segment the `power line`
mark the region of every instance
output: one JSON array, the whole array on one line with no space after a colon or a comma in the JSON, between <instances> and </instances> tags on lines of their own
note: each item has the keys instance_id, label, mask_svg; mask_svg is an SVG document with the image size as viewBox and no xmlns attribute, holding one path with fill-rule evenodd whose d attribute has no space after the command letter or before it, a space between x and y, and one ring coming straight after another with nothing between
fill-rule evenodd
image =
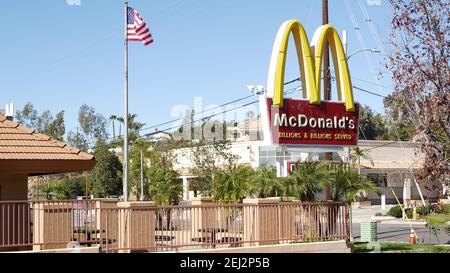
<instances>
[{"instance_id":1,"label":"power line","mask_svg":"<svg viewBox=\"0 0 450 273\"><path fill-rule=\"evenodd\" d=\"M354 89L370 94L374 95L379 97L386 98L386 96L370 91L354 86L352 86Z\"/></svg>"},{"instance_id":2,"label":"power line","mask_svg":"<svg viewBox=\"0 0 450 273\"><path fill-rule=\"evenodd\" d=\"M234 100L220 105L194 114L193 116L195 116L209 112L213 111L213 110L221 108L231 104L245 100L249 98L254 97L254 95L253 94L240 98ZM140 132L155 128L175 122L179 121L184 119L186 117L182 117L182 118L173 119L173 120L165 122L155 125L141 129ZM283 85L287 85L299 80L301 79L299 78L297 79L286 83ZM298 88L299 87L296 87L285 91L285 94ZM256 95L262 94L262 92L257 92Z\"/></svg>"},{"instance_id":3,"label":"power line","mask_svg":"<svg viewBox=\"0 0 450 273\"><path fill-rule=\"evenodd\" d=\"M213 117L227 113L231 111L237 110L254 104L259 102L259 100L257 100L231 109L230 109L223 111L219 113L214 114L206 117L195 120L190 123L191 125L197 123L195 122L204 121L205 119L209 119ZM175 126L162 130L158 130L158 132L165 132L178 128L180 128L180 126Z\"/></svg>"},{"instance_id":4,"label":"power line","mask_svg":"<svg viewBox=\"0 0 450 273\"><path fill-rule=\"evenodd\" d=\"M249 95L223 104L219 106L209 109L196 113L194 113L193 117L217 109L221 108L230 104L236 103L237 102L242 101L254 96L255 95ZM162 126L179 121L180 121L186 118L182 117L165 122L155 125L140 129L139 132L145 131ZM351 86L357 90L376 96L385 98L386 96L355 86ZM302 79L298 78L293 80L292 80L285 83L284 85L292 84L293 83ZM285 91L285 94L289 94L291 91L295 91L298 87L296 87ZM212 115L200 119L198 120L197 121L209 118L216 116L217 115ZM227 112L238 109L243 107L240 107L236 108L230 109L225 112ZM223 112L216 114L218 115L223 113ZM251 104L255 103L258 101L250 103ZM243 106L248 106L247 104ZM157 130L160 131L162 130Z\"/></svg>"},{"instance_id":5,"label":"power line","mask_svg":"<svg viewBox=\"0 0 450 273\"><path fill-rule=\"evenodd\" d=\"M383 51L384 54L385 50L384 43L383 45L377 31L376 30L374 24L373 26L373 21L370 17L367 10L361 0L358 0L358 3L361 10L365 18L366 22L368 25L372 35L379 49Z\"/></svg>"},{"instance_id":6,"label":"power line","mask_svg":"<svg viewBox=\"0 0 450 273\"><path fill-rule=\"evenodd\" d=\"M226 103L225 103L219 106L200 112L194 114L193 116L196 116L225 106L230 104L244 100L248 98L253 97L253 95L251 95ZM175 122L179 121L184 119L186 117L183 117L166 122L155 125L141 129L139 132L144 131L155 128ZM372 95L373 95L384 98L387 96L385 96L356 86L351 86L355 89ZM296 90L299 87L297 87L285 91L285 94L289 94L292 91ZM300 78L298 78L291 81L285 83L285 85L287 85L300 80ZM211 118L217 115L214 115L206 117L193 122L201 121L200 120ZM236 110L243 107L237 107L239 108L235 108L225 111L226 112L228 112L232 110ZM252 104L258 102L256 101L251 103L249 104ZM223 112L216 114L218 115L224 113L224 112ZM162 132L164 132L161 130L157 130ZM245 105L243 106L247 106L249 105Z\"/></svg>"},{"instance_id":7,"label":"power line","mask_svg":"<svg viewBox=\"0 0 450 273\"><path fill-rule=\"evenodd\" d=\"M349 0L344 0L347 12L354 28L354 31L360 44L363 48L368 48L362 35L359 27L357 24L352 8L348 1ZM373 81L375 81L374 75L376 74L375 71L373 64L368 52L365 52L365 58L369 66L371 76ZM378 86L378 91L381 92L381 90ZM382 48L379 49L382 50ZM367 21L367 16L366 19Z\"/></svg>"},{"instance_id":8,"label":"power line","mask_svg":"<svg viewBox=\"0 0 450 273\"><path fill-rule=\"evenodd\" d=\"M245 100L251 97L254 97L253 93L252 95L251 95L237 99L209 109L196 113L195 112L193 116L196 116L204 113L209 112L216 109L221 108L230 104ZM165 125L178 121L182 120L186 117L182 117L182 118L173 119L173 120L165 122L155 125L141 129L140 132L159 127Z\"/></svg>"},{"instance_id":9,"label":"power line","mask_svg":"<svg viewBox=\"0 0 450 273\"><path fill-rule=\"evenodd\" d=\"M367 83L372 85L379 86L385 88L392 88L392 85L388 86L389 85L384 85L369 81L359 78L352 76L352 79Z\"/></svg>"},{"instance_id":10,"label":"power line","mask_svg":"<svg viewBox=\"0 0 450 273\"><path fill-rule=\"evenodd\" d=\"M214 114L206 117L203 117L197 120L191 122L191 124L196 122L206 120L204 119L209 119L215 116L221 115L231 111L240 109L256 103L260 101L258 100L230 109L228 109L219 113ZM223 104L219 106L196 113L195 112L193 116L195 116L206 113L219 108L247 99L255 96L252 94ZM185 119L187 117L181 117L183 118L179 118L148 127L138 130L138 132L140 132L161 126L165 125ZM158 132L166 132L174 129L179 128L179 126L175 126L162 130L158 130ZM297 87L286 90L284 93L287 94L291 91L292 91L298 88L299 87ZM107 141L116 139L112 137L110 137L105 139ZM95 144L91 141L87 143L90 145ZM124 135L120 135L116 137L116 138L120 138ZM259 92L256 94L260 94L266 91L261 91L263 92ZM289 83L285 83L285 85L292 83L290 81ZM294 82L296 81L291 81Z\"/></svg>"},{"instance_id":11,"label":"power line","mask_svg":"<svg viewBox=\"0 0 450 273\"><path fill-rule=\"evenodd\" d=\"M202 111L203 112L194 113L193 117L197 116L228 105L245 100L254 96L255 95L247 95L249 96L242 97L213 108ZM240 109L247 106L257 103L259 101L255 101L230 109L205 117L203 117L191 122L193 123L214 117L231 111ZM155 128L179 121L181 121L187 117L182 117L165 122L140 129L138 132L146 131ZM355 86L352 86L354 89L376 96L385 98L386 96ZM287 82L283 85L288 85L301 80L301 78L297 78ZM166 132L180 127L176 126L174 127L170 127L163 130L157 130L160 132ZM299 88L297 87L286 90L284 93L289 94ZM112 140L115 138L109 138L106 140ZM123 135L119 135L120 138Z\"/></svg>"},{"instance_id":12,"label":"power line","mask_svg":"<svg viewBox=\"0 0 450 273\"><path fill-rule=\"evenodd\" d=\"M379 148L391 145L400 142L398 141L394 141L386 143L385 143L381 145L370 148L364 149L360 151L368 151ZM361 132L362 132L366 141L368 141L365 136L364 132L363 132L361 127L359 127Z\"/></svg>"},{"instance_id":13,"label":"power line","mask_svg":"<svg viewBox=\"0 0 450 273\"><path fill-rule=\"evenodd\" d=\"M251 105L259 102L259 100L257 100L246 104L230 109L225 110L221 112L217 113L211 115L206 117L200 118L189 123L192 124L190 125L197 123L195 122L204 121L205 119L209 119L213 117L227 113L231 111L237 110ZM158 130L158 132L167 132L175 129L180 128L180 125L176 126L175 126L167 128L162 130ZM113 140L113 138L108 138L105 140ZM143 139L140 137L136 138L139 139ZM92 142L88 143L91 144L92 144ZM120 138L122 135L119 136L119 137Z\"/></svg>"}]
</instances>

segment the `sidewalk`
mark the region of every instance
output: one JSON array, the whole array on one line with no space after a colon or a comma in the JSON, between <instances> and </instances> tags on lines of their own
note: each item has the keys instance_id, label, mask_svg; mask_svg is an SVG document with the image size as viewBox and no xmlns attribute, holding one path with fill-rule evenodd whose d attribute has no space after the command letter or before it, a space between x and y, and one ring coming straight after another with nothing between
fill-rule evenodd
<instances>
[{"instance_id":1,"label":"sidewalk","mask_svg":"<svg viewBox=\"0 0 450 273\"><path fill-rule=\"evenodd\" d=\"M383 211L380 205L376 205L369 208L352 208L352 224L372 221L376 221L381 224L389 224L410 225L408 224L417 225L424 225L427 223L423 220L410 220L409 222L405 219L401 219L389 216L375 216L376 213L380 213L384 215L388 212L390 208L394 207L396 205L386 205L386 209Z\"/></svg>"}]
</instances>

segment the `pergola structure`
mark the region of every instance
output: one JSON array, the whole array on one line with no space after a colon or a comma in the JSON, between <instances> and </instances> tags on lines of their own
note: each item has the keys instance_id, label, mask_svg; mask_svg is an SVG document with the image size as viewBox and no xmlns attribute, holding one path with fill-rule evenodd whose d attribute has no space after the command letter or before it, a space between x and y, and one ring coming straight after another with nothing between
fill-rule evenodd
<instances>
[{"instance_id":1,"label":"pergola structure","mask_svg":"<svg viewBox=\"0 0 450 273\"><path fill-rule=\"evenodd\" d=\"M93 169L96 163L94 156L90 154L69 146L48 136L39 133L34 130L22 126L0 115L0 200L27 200L27 195L28 189L27 185L29 176L76 172L81 172Z\"/></svg>"}]
</instances>

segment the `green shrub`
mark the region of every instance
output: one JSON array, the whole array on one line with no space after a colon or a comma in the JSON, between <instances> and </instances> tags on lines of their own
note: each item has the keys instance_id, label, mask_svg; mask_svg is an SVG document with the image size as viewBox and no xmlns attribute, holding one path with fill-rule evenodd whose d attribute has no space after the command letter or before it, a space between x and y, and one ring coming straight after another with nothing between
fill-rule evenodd
<instances>
[{"instance_id":1,"label":"green shrub","mask_svg":"<svg viewBox=\"0 0 450 273\"><path fill-rule=\"evenodd\" d=\"M374 214L376 215L374 216L382 216L384 215L380 212L378 212Z\"/></svg>"},{"instance_id":2,"label":"green shrub","mask_svg":"<svg viewBox=\"0 0 450 273\"><path fill-rule=\"evenodd\" d=\"M433 205L428 205L426 206L421 206L417 208L416 212L421 215L427 215L433 212L434 210Z\"/></svg>"},{"instance_id":3,"label":"green shrub","mask_svg":"<svg viewBox=\"0 0 450 273\"><path fill-rule=\"evenodd\" d=\"M393 207L389 210L388 215L393 217L400 218L402 217L402 211L399 205L398 205L394 207Z\"/></svg>"},{"instance_id":4,"label":"green shrub","mask_svg":"<svg viewBox=\"0 0 450 273\"><path fill-rule=\"evenodd\" d=\"M450 214L450 204L446 204L448 205L445 205L445 214Z\"/></svg>"},{"instance_id":5,"label":"green shrub","mask_svg":"<svg viewBox=\"0 0 450 273\"><path fill-rule=\"evenodd\" d=\"M416 213L423 216L428 215L433 213L438 214L450 214L450 204L445 205L440 203L438 204L433 205L421 206L416 208ZM402 211L399 205L398 205L394 207L393 207L389 210L388 215L393 217L400 218L402 217ZM412 219L413 215L413 208L409 208L405 210L406 216L411 219Z\"/></svg>"},{"instance_id":6,"label":"green shrub","mask_svg":"<svg viewBox=\"0 0 450 273\"><path fill-rule=\"evenodd\" d=\"M433 205L432 210L433 213L440 214L450 214L450 204L436 203L438 204Z\"/></svg>"}]
</instances>

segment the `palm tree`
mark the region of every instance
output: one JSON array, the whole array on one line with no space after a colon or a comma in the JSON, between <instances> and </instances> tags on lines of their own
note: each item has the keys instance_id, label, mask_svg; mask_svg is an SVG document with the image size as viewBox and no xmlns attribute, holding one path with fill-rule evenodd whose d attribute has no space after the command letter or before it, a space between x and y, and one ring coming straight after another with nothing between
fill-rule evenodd
<instances>
[{"instance_id":1,"label":"palm tree","mask_svg":"<svg viewBox=\"0 0 450 273\"><path fill-rule=\"evenodd\" d=\"M362 158L370 162L373 168L374 164L373 159L372 160L371 156L365 153L363 149L362 151L359 147L355 147L351 150L353 150L354 154L350 156L352 163L353 166L355 163L355 161L358 161L358 174L360 177L361 173L361 158ZM366 198L367 196L367 195L366 191L363 191L363 194Z\"/></svg>"},{"instance_id":2,"label":"palm tree","mask_svg":"<svg viewBox=\"0 0 450 273\"><path fill-rule=\"evenodd\" d=\"M264 198L276 196L282 192L282 183L281 179L276 176L276 169L273 167L263 167L257 170L256 170L254 174L249 181L249 187L248 191L250 195L253 195L258 198Z\"/></svg>"},{"instance_id":3,"label":"palm tree","mask_svg":"<svg viewBox=\"0 0 450 273\"><path fill-rule=\"evenodd\" d=\"M238 165L223 171L218 171L214 174L213 179L213 188L212 193L215 200L221 203L240 203L246 197L248 190L248 184L254 173L253 169L249 166L243 165Z\"/></svg>"},{"instance_id":4,"label":"palm tree","mask_svg":"<svg viewBox=\"0 0 450 273\"><path fill-rule=\"evenodd\" d=\"M121 134L121 126L124 122L124 121L123 117L117 117L117 121L119 122L119 134L118 134L120 138Z\"/></svg>"},{"instance_id":5,"label":"palm tree","mask_svg":"<svg viewBox=\"0 0 450 273\"><path fill-rule=\"evenodd\" d=\"M111 115L109 119L112 121L113 133L113 138L115 141L116 136L115 138L115 125L114 121L118 121L118 117L115 115Z\"/></svg>"},{"instance_id":6,"label":"palm tree","mask_svg":"<svg viewBox=\"0 0 450 273\"><path fill-rule=\"evenodd\" d=\"M290 176L285 179L284 184L284 196L292 195L297 196L300 200L305 201L311 201L315 200L316 193L321 191L326 183L330 181L331 177L331 173L326 164L318 162L313 162L307 161L299 165L295 170Z\"/></svg>"},{"instance_id":7,"label":"palm tree","mask_svg":"<svg viewBox=\"0 0 450 273\"><path fill-rule=\"evenodd\" d=\"M41 190L45 195L47 200L51 200L52 198L54 188L53 185L48 182L47 182L43 184L42 183Z\"/></svg>"},{"instance_id":8,"label":"palm tree","mask_svg":"<svg viewBox=\"0 0 450 273\"><path fill-rule=\"evenodd\" d=\"M142 127L145 126L145 123L136 122L137 114L129 114L128 117L128 135L129 143L131 144L135 143L138 138L139 138ZM119 132L117 141L114 136L114 141L112 142L113 146L122 146L123 144L123 137L121 133L121 127L123 123L124 125L124 121L123 117L120 117L113 115L110 118L110 120L115 120L119 122ZM114 127L114 122L113 125Z\"/></svg>"},{"instance_id":9,"label":"palm tree","mask_svg":"<svg viewBox=\"0 0 450 273\"><path fill-rule=\"evenodd\" d=\"M351 160L353 165L355 164L355 161L358 161L358 175L362 174L361 173L361 158L362 158L370 162L373 167L374 165L374 163L372 158L362 150L358 147L354 147L352 150L354 154L350 155Z\"/></svg>"},{"instance_id":10,"label":"palm tree","mask_svg":"<svg viewBox=\"0 0 450 273\"><path fill-rule=\"evenodd\" d=\"M350 226L349 230L350 234L350 240L353 240L352 235L352 214L351 203L358 197L361 192L371 191L377 193L379 192L378 188L370 181L362 178L359 174L347 168L346 164L340 162L335 165L335 171L332 176L332 178L328 183L332 190L332 197L333 201L343 200L348 207L349 211L349 218Z\"/></svg>"}]
</instances>

